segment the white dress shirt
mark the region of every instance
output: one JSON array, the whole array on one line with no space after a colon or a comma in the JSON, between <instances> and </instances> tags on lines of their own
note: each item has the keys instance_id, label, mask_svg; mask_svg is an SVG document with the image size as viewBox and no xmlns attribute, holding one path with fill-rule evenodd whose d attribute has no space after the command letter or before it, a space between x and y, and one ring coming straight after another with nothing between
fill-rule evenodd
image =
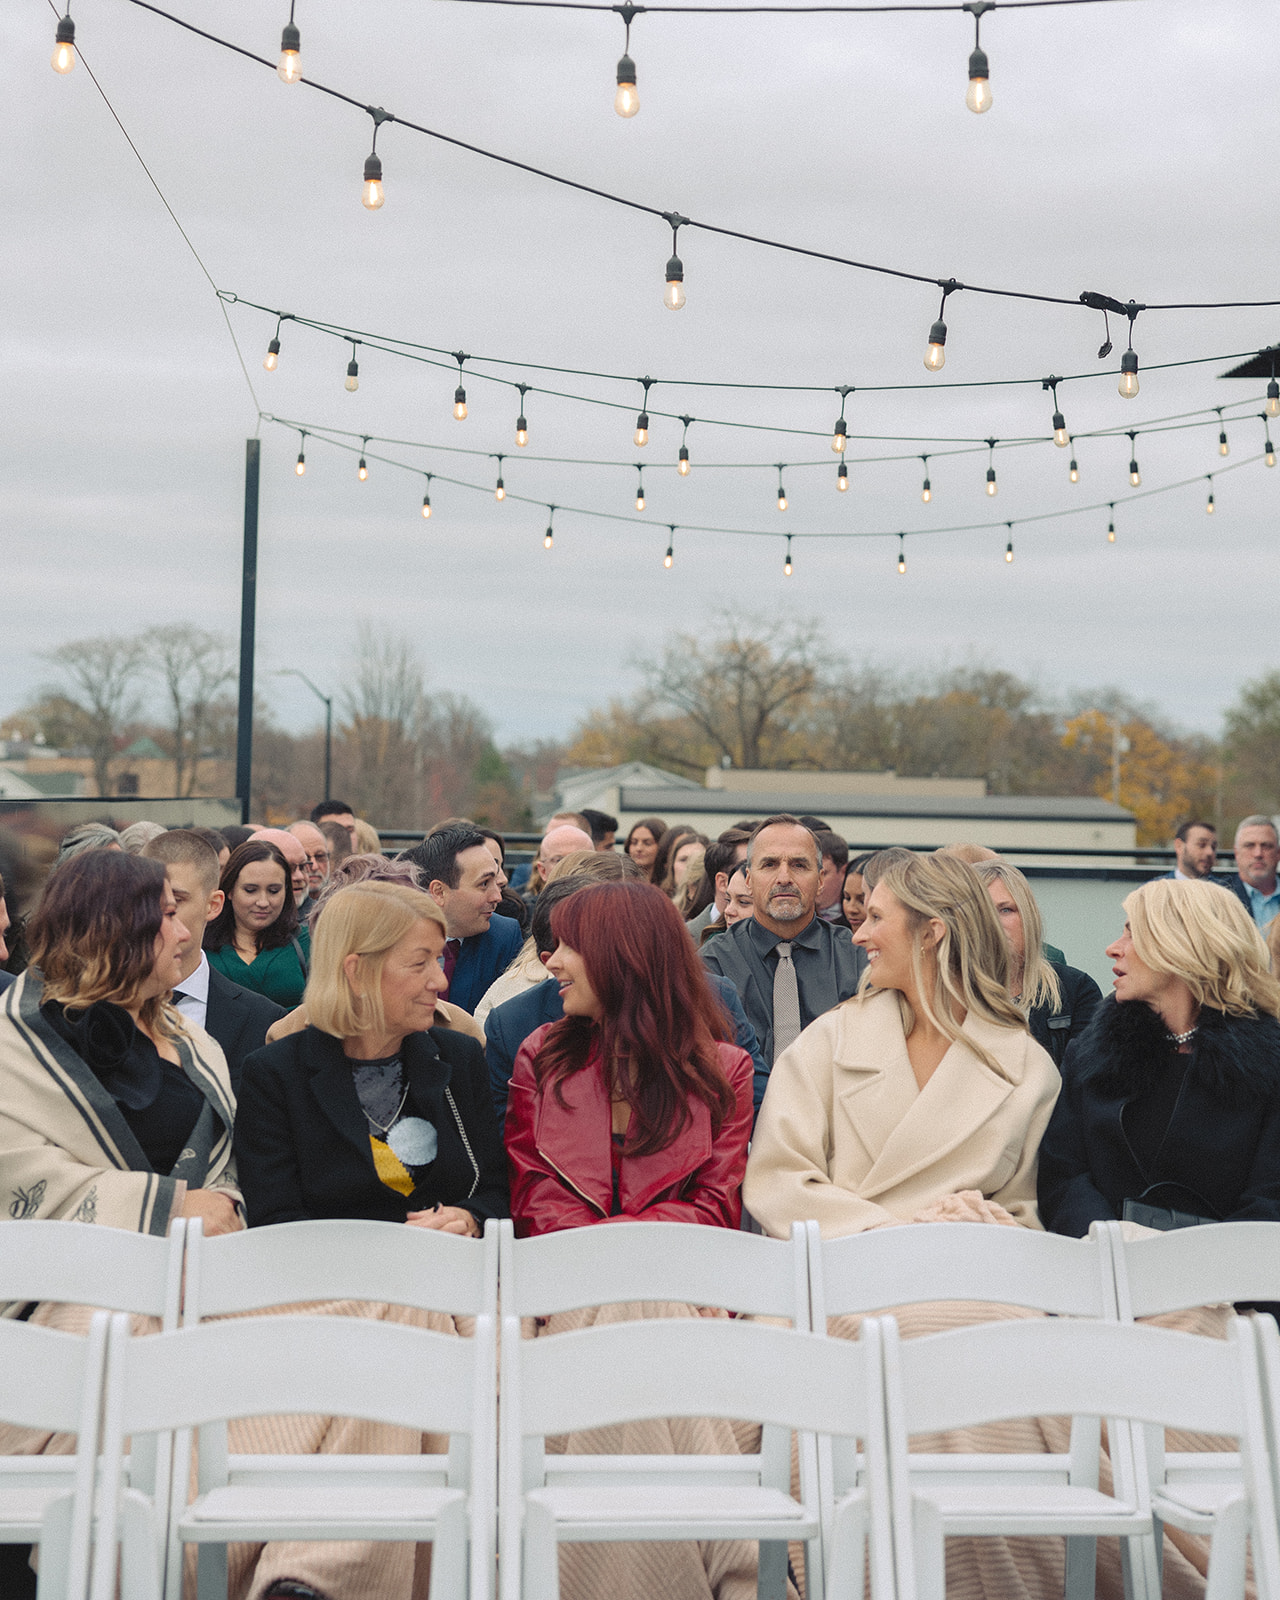
<instances>
[{"instance_id":1,"label":"white dress shirt","mask_svg":"<svg viewBox=\"0 0 1280 1600\"><path fill-rule=\"evenodd\" d=\"M177 1009L201 1028L205 1028L211 967L202 949L199 966L174 990L174 1001Z\"/></svg>"}]
</instances>

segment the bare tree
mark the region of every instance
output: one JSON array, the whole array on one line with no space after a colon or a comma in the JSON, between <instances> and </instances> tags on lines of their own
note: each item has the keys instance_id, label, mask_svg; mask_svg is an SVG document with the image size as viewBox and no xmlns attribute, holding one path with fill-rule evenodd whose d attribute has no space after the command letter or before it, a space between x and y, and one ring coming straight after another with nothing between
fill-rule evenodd
<instances>
[{"instance_id":1,"label":"bare tree","mask_svg":"<svg viewBox=\"0 0 1280 1600\"><path fill-rule=\"evenodd\" d=\"M225 637L187 624L172 624L149 629L141 638L152 670L158 677L163 688L174 769L176 796L192 795L197 783L199 761L218 715L214 707L220 691L234 681L236 675L231 644Z\"/></svg>"},{"instance_id":2,"label":"bare tree","mask_svg":"<svg viewBox=\"0 0 1280 1600\"><path fill-rule=\"evenodd\" d=\"M342 700L347 725L340 732L353 760L346 781L354 804L386 826L408 819L420 808L421 767L420 736L426 702L424 669L408 636L378 630L367 620L358 624L354 672Z\"/></svg>"},{"instance_id":3,"label":"bare tree","mask_svg":"<svg viewBox=\"0 0 1280 1600\"><path fill-rule=\"evenodd\" d=\"M146 660L141 638L116 635L70 641L43 656L63 673L73 690L66 698L83 713L86 739L90 749L98 795L108 796L111 784L110 768L122 729L137 716L140 704L139 685Z\"/></svg>"}]
</instances>

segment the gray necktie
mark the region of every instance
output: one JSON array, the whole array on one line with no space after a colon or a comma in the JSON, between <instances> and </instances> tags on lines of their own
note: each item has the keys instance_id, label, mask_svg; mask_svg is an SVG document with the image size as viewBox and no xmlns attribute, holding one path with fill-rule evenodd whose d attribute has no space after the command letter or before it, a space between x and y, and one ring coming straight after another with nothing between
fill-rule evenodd
<instances>
[{"instance_id":1,"label":"gray necktie","mask_svg":"<svg viewBox=\"0 0 1280 1600\"><path fill-rule=\"evenodd\" d=\"M791 956L792 944L783 940L776 945L777 960L775 969L773 991L773 1061L798 1037L801 1031L801 1016L796 972Z\"/></svg>"}]
</instances>

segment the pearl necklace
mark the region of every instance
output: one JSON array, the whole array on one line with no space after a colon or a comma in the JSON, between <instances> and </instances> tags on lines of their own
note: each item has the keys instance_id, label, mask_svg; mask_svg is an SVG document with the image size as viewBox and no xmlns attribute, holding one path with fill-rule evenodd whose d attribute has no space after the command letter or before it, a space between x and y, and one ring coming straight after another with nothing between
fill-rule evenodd
<instances>
[{"instance_id":1,"label":"pearl necklace","mask_svg":"<svg viewBox=\"0 0 1280 1600\"><path fill-rule=\"evenodd\" d=\"M1194 1026L1182 1033L1166 1032L1166 1040L1180 1047L1190 1042L1198 1032L1198 1026Z\"/></svg>"}]
</instances>

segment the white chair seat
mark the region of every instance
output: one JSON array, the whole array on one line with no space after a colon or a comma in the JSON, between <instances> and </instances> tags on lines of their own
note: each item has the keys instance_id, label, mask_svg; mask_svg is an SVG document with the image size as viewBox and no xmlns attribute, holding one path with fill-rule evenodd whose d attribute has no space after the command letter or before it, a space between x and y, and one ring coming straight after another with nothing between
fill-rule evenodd
<instances>
[{"instance_id":1,"label":"white chair seat","mask_svg":"<svg viewBox=\"0 0 1280 1600\"><path fill-rule=\"evenodd\" d=\"M1062 1484L956 1483L921 1486L915 1492L915 1498L926 1499L939 1510L947 1535L1011 1531L1012 1521L1026 1521L1028 1532L1118 1533L1150 1525L1150 1516L1092 1488ZM1052 1523L1041 1530L1040 1523Z\"/></svg>"},{"instance_id":2,"label":"white chair seat","mask_svg":"<svg viewBox=\"0 0 1280 1600\"><path fill-rule=\"evenodd\" d=\"M66 1495L68 1489L61 1483L43 1488L11 1488L6 1486L0 1497L0 1526L6 1535L5 1543L35 1542L39 1540L42 1520L47 1509L53 1501Z\"/></svg>"},{"instance_id":3,"label":"white chair seat","mask_svg":"<svg viewBox=\"0 0 1280 1600\"><path fill-rule=\"evenodd\" d=\"M761 1524L776 1523L779 1538L808 1539L817 1532L817 1519L806 1515L805 1508L780 1490L761 1487L721 1487L630 1484L626 1486L545 1488L529 1491L527 1499L548 1511L555 1520L559 1540L584 1541L634 1538L636 1529L668 1528L670 1539L733 1538L761 1539ZM735 1518L740 1522L740 1531L735 1530Z\"/></svg>"},{"instance_id":4,"label":"white chair seat","mask_svg":"<svg viewBox=\"0 0 1280 1600\"><path fill-rule=\"evenodd\" d=\"M236 1485L211 1490L190 1505L180 1522L180 1538L200 1543L202 1532L220 1541L241 1537L230 1529L244 1524L246 1539L370 1538L411 1539L436 1522L445 1507L466 1500L462 1490L389 1487L357 1488L350 1486L274 1487L268 1490Z\"/></svg>"}]
</instances>

